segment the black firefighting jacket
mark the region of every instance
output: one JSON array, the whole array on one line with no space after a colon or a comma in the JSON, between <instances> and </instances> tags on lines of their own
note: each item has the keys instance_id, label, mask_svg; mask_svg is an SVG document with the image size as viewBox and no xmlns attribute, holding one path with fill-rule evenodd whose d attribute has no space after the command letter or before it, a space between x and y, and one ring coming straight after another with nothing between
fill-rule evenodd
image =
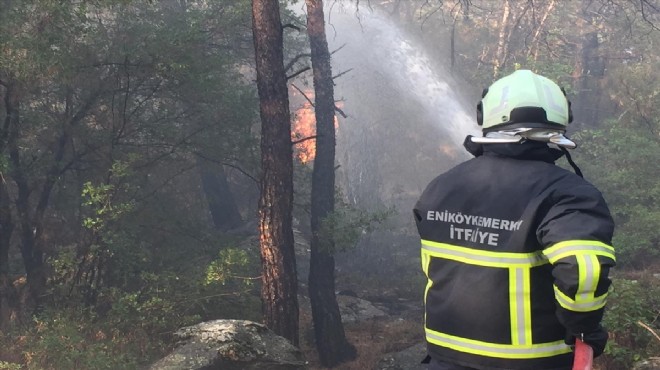
<instances>
[{"instance_id":1,"label":"black firefighting jacket","mask_svg":"<svg viewBox=\"0 0 660 370\"><path fill-rule=\"evenodd\" d=\"M422 268L428 279L425 292L425 328L429 354L434 358L479 369L529 369L542 370L570 368L573 356L571 348L563 342L567 335L577 335L597 330L602 317L609 285L608 271L616 263L611 241L614 225L607 206L600 192L584 179L553 164L562 153L540 142L527 142L522 144L490 144L468 148L476 157L461 164L434 179L422 194L413 211L421 239Z\"/></svg>"}]
</instances>

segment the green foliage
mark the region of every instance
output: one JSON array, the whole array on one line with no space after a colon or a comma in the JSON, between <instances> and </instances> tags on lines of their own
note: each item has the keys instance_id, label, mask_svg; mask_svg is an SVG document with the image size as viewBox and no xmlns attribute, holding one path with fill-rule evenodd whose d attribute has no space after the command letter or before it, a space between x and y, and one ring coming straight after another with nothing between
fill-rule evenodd
<instances>
[{"instance_id":1,"label":"green foliage","mask_svg":"<svg viewBox=\"0 0 660 370\"><path fill-rule=\"evenodd\" d=\"M25 334L22 340L25 344L23 351L27 370L92 369L137 369L141 353L117 345L120 338L111 336L104 330L93 324L93 316L87 312L77 310L69 313L62 311L48 311L35 318L33 328Z\"/></svg>"},{"instance_id":2,"label":"green foliage","mask_svg":"<svg viewBox=\"0 0 660 370\"><path fill-rule=\"evenodd\" d=\"M115 161L110 168L108 179L105 183L94 185L90 180L84 183L82 189L82 204L90 210L92 214L82 220L83 226L91 230L98 232L109 226L109 223L119 221L121 217L134 209L135 205L135 201L124 196L129 191L130 185L125 181L131 174L129 162Z\"/></svg>"},{"instance_id":3,"label":"green foliage","mask_svg":"<svg viewBox=\"0 0 660 370\"><path fill-rule=\"evenodd\" d=\"M131 211L132 205L128 203L113 204L112 200L113 194L115 190L115 186L111 184L94 185L88 181L83 186L82 197L83 195L83 205L91 207L94 211L94 216L83 219L83 225L90 229L97 229L102 228L106 220L117 220L123 212Z\"/></svg>"},{"instance_id":4,"label":"green foliage","mask_svg":"<svg viewBox=\"0 0 660 370\"><path fill-rule=\"evenodd\" d=\"M226 285L228 280L235 279L241 280L246 287L253 285L253 281L261 277L253 277L247 276L256 269L254 265L255 259L250 257L247 250L235 248L228 248L220 251L217 259L211 262L206 271L206 276L204 284L209 285L215 283Z\"/></svg>"},{"instance_id":5,"label":"green foliage","mask_svg":"<svg viewBox=\"0 0 660 370\"><path fill-rule=\"evenodd\" d=\"M203 319L232 318L258 320L260 304L252 280L237 280L236 276L257 276L258 256L237 249L220 254L219 262L212 262L233 240L213 229L197 172L198 158L233 165L256 175L259 138L253 127L258 107L249 69L252 56L249 1L138 2L123 0L82 1L78 2L11 0L0 11L0 73L3 93L8 83L16 87L20 121L16 134L17 146L31 194L28 204L48 203L44 225L48 239L48 298L46 311L27 327L16 328L16 353L24 352L24 364L30 369L136 369L162 355L170 345L172 331ZM13 186L12 162L5 153L0 153L0 173ZM50 198L38 199L46 177L56 179ZM228 274L222 284L207 283L206 265L211 272ZM8 346L0 346L0 355L5 359ZM61 159L53 154L64 144ZM10 271L20 274L19 262ZM6 112L0 100L0 113Z\"/></svg>"},{"instance_id":6,"label":"green foliage","mask_svg":"<svg viewBox=\"0 0 660 370\"><path fill-rule=\"evenodd\" d=\"M9 168L9 163L8 158L6 155L2 154L0 154L0 174L3 173L7 172Z\"/></svg>"},{"instance_id":7,"label":"green foliage","mask_svg":"<svg viewBox=\"0 0 660 370\"><path fill-rule=\"evenodd\" d=\"M362 235L369 233L376 227L384 222L395 213L393 208L381 211L370 212L365 210L356 208L345 202L339 201L334 211L323 219L319 232L319 239L321 248L330 250L332 254L349 250L354 247Z\"/></svg>"},{"instance_id":8,"label":"green foliage","mask_svg":"<svg viewBox=\"0 0 660 370\"><path fill-rule=\"evenodd\" d=\"M0 361L0 370L20 370L24 367L20 364L7 362L5 361Z\"/></svg>"},{"instance_id":9,"label":"green foliage","mask_svg":"<svg viewBox=\"0 0 660 370\"><path fill-rule=\"evenodd\" d=\"M658 327L657 321L660 316L660 286L657 282L657 278L651 277L646 279L634 280L619 278L613 280L613 286L608 297L608 304L603 323L610 332L610 339L606 349L607 359L613 364L613 368L631 368L633 363L657 354L660 349L660 342L646 329L639 323Z\"/></svg>"},{"instance_id":10,"label":"green foliage","mask_svg":"<svg viewBox=\"0 0 660 370\"><path fill-rule=\"evenodd\" d=\"M610 206L617 226L614 241L620 265L633 264L639 266L652 262L654 257L660 256L657 246L660 241L660 181L660 175L657 168L657 158L660 158L660 144L657 137L644 125L633 121L626 125L614 120L607 122L601 129L585 130L574 137L582 144L576 160L583 168L586 175L603 193Z\"/></svg>"},{"instance_id":11,"label":"green foliage","mask_svg":"<svg viewBox=\"0 0 660 370\"><path fill-rule=\"evenodd\" d=\"M142 338L145 345L157 350L160 345L159 338L151 337L157 333L169 333L183 326L189 325L199 320L199 316L193 313L189 313L182 301L176 291L180 284L176 283L177 277L170 274L164 276L151 273L143 273L140 277L143 282L143 288L133 292L128 292L113 288L106 290L101 297L101 301L111 302L112 306L106 317L106 324L114 334L128 333L136 338ZM129 345L130 341L125 342Z\"/></svg>"}]
</instances>

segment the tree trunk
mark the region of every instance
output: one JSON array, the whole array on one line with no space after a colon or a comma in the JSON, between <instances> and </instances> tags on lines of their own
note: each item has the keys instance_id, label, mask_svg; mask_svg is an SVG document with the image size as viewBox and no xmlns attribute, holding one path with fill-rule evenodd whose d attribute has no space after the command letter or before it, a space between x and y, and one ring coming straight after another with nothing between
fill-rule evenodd
<instances>
[{"instance_id":1,"label":"tree trunk","mask_svg":"<svg viewBox=\"0 0 660 370\"><path fill-rule=\"evenodd\" d=\"M242 222L241 216L229 186L226 175L222 166L214 166L202 159L198 159L198 164L200 172L203 188L214 224L216 229L223 231L227 231L232 230L241 226Z\"/></svg>"},{"instance_id":2,"label":"tree trunk","mask_svg":"<svg viewBox=\"0 0 660 370\"><path fill-rule=\"evenodd\" d=\"M5 102L5 108L10 119L8 132L8 141L9 157L12 167L11 174L17 190L16 207L18 217L20 224L20 248L27 279L27 283L32 300L35 306L35 310L39 310L43 294L45 290L46 278L43 263L43 252L36 240L36 235L41 232L33 222L30 207L29 197L32 190L21 163L19 146L18 142L20 129L20 104L13 87L7 87Z\"/></svg>"},{"instance_id":3,"label":"tree trunk","mask_svg":"<svg viewBox=\"0 0 660 370\"><path fill-rule=\"evenodd\" d=\"M9 250L11 237L13 229L13 225L11 217L10 200L5 180L3 175L0 171L0 331L7 331L12 317L16 309L16 296L9 274Z\"/></svg>"},{"instance_id":4,"label":"tree trunk","mask_svg":"<svg viewBox=\"0 0 660 370\"><path fill-rule=\"evenodd\" d=\"M334 163L335 159L334 94L330 57L326 38L323 5L323 0L306 0L307 12L307 28L310 42L313 73L313 81L315 89L316 149L312 179L311 204L311 225L312 237L310 246L311 252L309 280L309 293L311 302L316 344L321 364L327 367L333 367L347 360L355 358L356 352L354 347L347 341L342 323L339 309L335 294L333 243L330 235L319 235L323 220L334 211L335 191L335 182Z\"/></svg>"},{"instance_id":5,"label":"tree trunk","mask_svg":"<svg viewBox=\"0 0 660 370\"><path fill-rule=\"evenodd\" d=\"M35 306L35 311L39 311L42 307L43 299L45 295L47 278L44 263L44 256L46 243L44 233L44 222L53 190L65 171L73 165L74 159L67 162L65 156L71 144L71 136L73 127L83 120L102 93L101 87L89 96L74 114L73 92L70 88L66 95L64 119L61 123L61 131L50 149L52 153L52 160L43 179L29 178L23 163L19 142L21 133L20 105L18 96L13 89L7 88L6 108L11 117L10 121L8 139L9 158L11 163L11 174L17 190L16 207L18 217L21 227L20 233L21 239L21 252L27 277L27 281L31 297ZM30 198L36 188L39 188L35 206Z\"/></svg>"},{"instance_id":6,"label":"tree trunk","mask_svg":"<svg viewBox=\"0 0 660 370\"><path fill-rule=\"evenodd\" d=\"M581 41L576 57L575 69L573 73L575 79L575 83L577 94L573 100L573 108L576 120L575 124L579 128L592 127L599 122L599 118L600 107L598 94L593 92L599 90L599 81L604 73L604 66L602 58L599 55L599 48L598 31L597 27L592 24L593 17L589 7L592 2L584 0L582 4L581 14L578 20L578 27L582 33Z\"/></svg>"},{"instance_id":7,"label":"tree trunk","mask_svg":"<svg viewBox=\"0 0 660 370\"><path fill-rule=\"evenodd\" d=\"M506 40L508 32L510 20L510 0L504 0L504 6L503 10L502 17L499 27L498 42L496 51L493 63L493 79L497 79L503 67L503 60L505 56L506 52L507 44L507 40Z\"/></svg>"},{"instance_id":8,"label":"tree trunk","mask_svg":"<svg viewBox=\"0 0 660 370\"><path fill-rule=\"evenodd\" d=\"M10 199L4 173L0 172L0 331L5 331L8 329L12 315L15 309L16 300L15 293L9 274L9 255L10 241L14 226L11 214ZM5 116L2 129L0 132L0 155L3 155L6 147L9 127L11 123L12 115L11 109L7 109L9 94L9 88L5 86L7 90L3 100L5 107Z\"/></svg>"},{"instance_id":9,"label":"tree trunk","mask_svg":"<svg viewBox=\"0 0 660 370\"><path fill-rule=\"evenodd\" d=\"M261 143L262 180L259 207L259 224L262 267L262 304L265 324L276 333L286 338L297 346L299 333L298 322L297 281L292 224L293 186L293 157L289 106L285 72L283 62L283 32L279 12L279 4L277 0L252 0L253 36L257 74L257 84L260 103L260 112L262 124Z\"/></svg>"}]
</instances>

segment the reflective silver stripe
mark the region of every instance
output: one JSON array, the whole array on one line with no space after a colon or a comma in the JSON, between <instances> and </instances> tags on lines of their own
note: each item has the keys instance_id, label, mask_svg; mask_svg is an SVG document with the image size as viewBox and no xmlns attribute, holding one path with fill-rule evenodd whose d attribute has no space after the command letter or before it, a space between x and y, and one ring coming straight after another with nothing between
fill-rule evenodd
<instances>
[{"instance_id":1,"label":"reflective silver stripe","mask_svg":"<svg viewBox=\"0 0 660 370\"><path fill-rule=\"evenodd\" d=\"M525 294L524 273L523 269L517 268L519 269L512 269L511 272L514 276L515 282L515 298L516 322L517 341L513 344L526 345L526 331L527 327L525 324L525 309L526 299Z\"/></svg>"},{"instance_id":2,"label":"reflective silver stripe","mask_svg":"<svg viewBox=\"0 0 660 370\"><path fill-rule=\"evenodd\" d=\"M448 347L458 351L485 356L501 358L535 358L548 357L570 352L571 348L562 341L522 346L482 342L448 335L427 329L426 334L427 340L431 343L436 345Z\"/></svg>"},{"instance_id":3,"label":"reflective silver stripe","mask_svg":"<svg viewBox=\"0 0 660 370\"><path fill-rule=\"evenodd\" d=\"M579 256L581 257L578 261L578 266L580 279L575 301L578 302L588 301L592 300L595 291L597 279L598 278L595 274L594 262L590 256Z\"/></svg>"},{"instance_id":4,"label":"reflective silver stripe","mask_svg":"<svg viewBox=\"0 0 660 370\"><path fill-rule=\"evenodd\" d=\"M494 252L477 250L469 248L434 242L426 240L422 240L422 249L426 250L434 255L448 259L457 260L465 263L486 266L510 268L512 264L526 267L542 265L549 262L541 252L529 253Z\"/></svg>"},{"instance_id":5,"label":"reflective silver stripe","mask_svg":"<svg viewBox=\"0 0 660 370\"><path fill-rule=\"evenodd\" d=\"M607 294L597 297L593 298L586 302L577 302L573 301L565 295L554 285L555 297L561 306L568 310L579 312L587 312L596 310L602 308L606 304Z\"/></svg>"},{"instance_id":6,"label":"reflective silver stripe","mask_svg":"<svg viewBox=\"0 0 660 370\"><path fill-rule=\"evenodd\" d=\"M562 258L575 255L582 253L589 253L603 255L611 259L615 259L613 248L602 243L592 245L584 244L558 243L558 244L543 251L543 254L547 257L549 261L553 263Z\"/></svg>"}]
</instances>

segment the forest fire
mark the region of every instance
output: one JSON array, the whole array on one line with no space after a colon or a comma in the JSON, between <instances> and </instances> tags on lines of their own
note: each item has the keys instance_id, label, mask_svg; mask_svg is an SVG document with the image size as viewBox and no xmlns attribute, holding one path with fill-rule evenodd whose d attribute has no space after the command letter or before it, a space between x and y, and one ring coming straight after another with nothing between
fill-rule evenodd
<instances>
[{"instance_id":1,"label":"forest fire","mask_svg":"<svg viewBox=\"0 0 660 370\"><path fill-rule=\"evenodd\" d=\"M295 116L292 129L292 140L296 142L294 150L296 158L303 164L310 162L314 159L316 148L315 146L316 142L315 138L311 138L316 134L316 125L314 108L312 106L310 102L305 102L302 107L297 110Z\"/></svg>"},{"instance_id":2,"label":"forest fire","mask_svg":"<svg viewBox=\"0 0 660 370\"><path fill-rule=\"evenodd\" d=\"M295 142L294 155L301 163L306 164L314 160L316 149L316 141L314 137L316 134L316 124L314 108L309 100L303 103L301 107L296 110L292 128L292 141ZM304 94L310 100L314 98L314 93L310 91L305 91ZM338 117L334 117L335 131L338 127ZM300 96L300 92L295 92L293 96Z\"/></svg>"}]
</instances>

